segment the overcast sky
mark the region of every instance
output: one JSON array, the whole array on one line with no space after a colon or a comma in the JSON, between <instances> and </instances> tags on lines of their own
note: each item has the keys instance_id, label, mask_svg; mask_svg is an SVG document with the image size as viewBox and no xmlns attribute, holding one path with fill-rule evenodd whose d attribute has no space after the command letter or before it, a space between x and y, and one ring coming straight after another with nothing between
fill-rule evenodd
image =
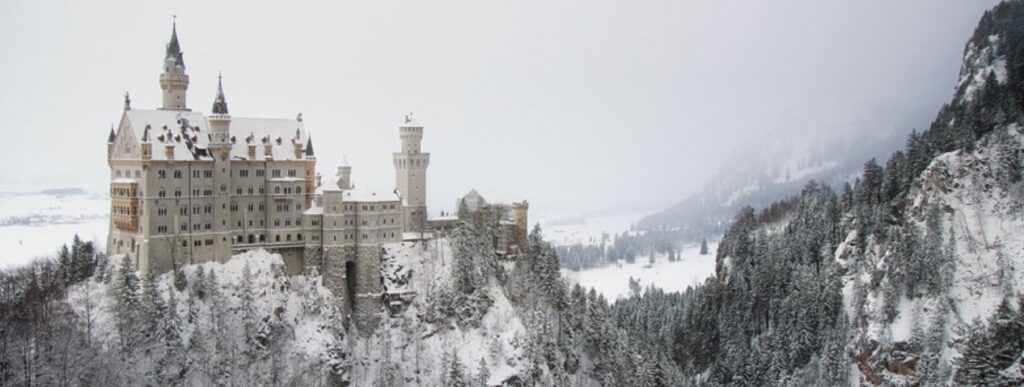
<instances>
[{"instance_id":1,"label":"overcast sky","mask_svg":"<svg viewBox=\"0 0 1024 387\"><path fill-rule=\"evenodd\" d=\"M658 209L695 192L737 146L762 140L767 127L786 126L785 120L820 114L870 115L925 107L933 111L950 99L964 45L981 14L995 1L611 1L605 0L256 2L192 1L0 1L0 123L5 145L0 161L0 186L82 186L101 191L108 182L105 142L109 126L120 118L123 91L130 91L135 109L160 107L158 79L174 13L191 83L188 96L191 109L209 112L219 71L223 71L226 96L233 116L293 117L300 112L314 139L319 171L328 175L346 154L358 187L393 189L391 153L399 148L397 126L409 111L425 128L424 151L432 153L427 195L432 212L452 205L455 197L474 187L496 191L508 199L529 198L535 211L568 215L608 208L614 210Z\"/></svg>"}]
</instances>

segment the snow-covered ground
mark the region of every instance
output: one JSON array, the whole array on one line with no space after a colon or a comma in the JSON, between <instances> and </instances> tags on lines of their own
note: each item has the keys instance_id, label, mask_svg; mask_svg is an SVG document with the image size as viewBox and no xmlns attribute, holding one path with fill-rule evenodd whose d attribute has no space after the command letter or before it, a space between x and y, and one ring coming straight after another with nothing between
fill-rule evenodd
<instances>
[{"instance_id":1,"label":"snow-covered ground","mask_svg":"<svg viewBox=\"0 0 1024 387\"><path fill-rule=\"evenodd\" d=\"M687 245L681 252L681 261L669 262L666 254L656 254L655 263L651 265L648 256L638 256L635 263L629 264L622 262L616 265L578 271L563 269L562 273L565 278L586 288L593 288L612 302L617 299L630 296L629 283L630 277L638 280L642 288L652 285L668 292L683 291L688 287L701 283L715 272L715 252L717 248L717 242L709 243L709 255L699 255L699 245Z\"/></svg>"},{"instance_id":2,"label":"snow-covered ground","mask_svg":"<svg viewBox=\"0 0 1024 387\"><path fill-rule=\"evenodd\" d=\"M0 250L5 252L0 258L0 267L8 267L23 264L34 258L44 256L53 256L60 246L70 242L74 235L79 235L84 241L95 241L101 249L108 233L109 199L107 195L90 193L61 195L34 191L0 191Z\"/></svg>"},{"instance_id":3,"label":"snow-covered ground","mask_svg":"<svg viewBox=\"0 0 1024 387\"><path fill-rule=\"evenodd\" d=\"M596 216L567 218L542 222L542 227L546 240L556 245L591 244L600 244L603 233L607 233L611 239L615 234L620 234L631 229L634 223L641 219L645 213L624 213Z\"/></svg>"}]
</instances>

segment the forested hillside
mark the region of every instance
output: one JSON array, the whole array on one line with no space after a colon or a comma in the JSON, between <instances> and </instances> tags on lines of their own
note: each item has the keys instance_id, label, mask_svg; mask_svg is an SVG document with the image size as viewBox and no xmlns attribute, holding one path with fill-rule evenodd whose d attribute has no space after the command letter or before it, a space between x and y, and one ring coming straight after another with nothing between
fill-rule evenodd
<instances>
[{"instance_id":1,"label":"forested hillside","mask_svg":"<svg viewBox=\"0 0 1024 387\"><path fill-rule=\"evenodd\" d=\"M716 278L683 294L665 294L655 290L615 304L612 309L618 323L667 351L691 382L750 385L801 384L987 384L1010 385L1024 383L1024 370L1021 366L1024 337L1024 182L1024 1L1008 1L985 14L965 49L964 63L952 102L942 108L929 130L911 134L904 149L893 153L883 167L872 159L864 165L862 176L837 193L812 180L798 196L758 212L742 209L718 247Z\"/></svg>"}]
</instances>

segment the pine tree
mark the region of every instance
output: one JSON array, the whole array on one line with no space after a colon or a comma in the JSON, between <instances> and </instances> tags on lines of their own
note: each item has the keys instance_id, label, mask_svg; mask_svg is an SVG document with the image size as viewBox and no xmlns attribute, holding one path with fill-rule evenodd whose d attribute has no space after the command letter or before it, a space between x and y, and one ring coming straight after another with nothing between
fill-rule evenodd
<instances>
[{"instance_id":1,"label":"pine tree","mask_svg":"<svg viewBox=\"0 0 1024 387\"><path fill-rule=\"evenodd\" d=\"M445 365L445 386L450 387L469 387L470 385L468 378L455 350L453 349L448 357L448 361Z\"/></svg>"},{"instance_id":2,"label":"pine tree","mask_svg":"<svg viewBox=\"0 0 1024 387\"><path fill-rule=\"evenodd\" d=\"M133 348L138 342L138 336L139 316L141 312L140 287L140 280L130 258L126 254L122 259L116 282L113 288L116 300L116 308L115 313L117 325L123 351L129 355L133 352Z\"/></svg>"},{"instance_id":3,"label":"pine tree","mask_svg":"<svg viewBox=\"0 0 1024 387\"><path fill-rule=\"evenodd\" d=\"M481 387L485 387L489 386L490 374L489 368L487 364L485 359L482 357L480 360L477 372L476 378L477 386Z\"/></svg>"},{"instance_id":4,"label":"pine tree","mask_svg":"<svg viewBox=\"0 0 1024 387\"><path fill-rule=\"evenodd\" d=\"M956 361L958 368L954 376L954 382L961 385L988 385L993 384L997 381L999 369L997 368L992 350L992 342L980 320L975 320L974 322L964 327L960 338L957 342L960 348L961 357Z\"/></svg>"},{"instance_id":5,"label":"pine tree","mask_svg":"<svg viewBox=\"0 0 1024 387\"><path fill-rule=\"evenodd\" d=\"M170 385L179 384L183 377L186 370L183 368L184 364L185 350L183 346L181 337L182 323L177 311L177 300L175 290L172 288L168 290L169 295L168 302L162 321L160 334L164 348L164 355L159 364L160 370L159 374L162 385ZM194 337L199 334L198 330L192 333Z\"/></svg>"},{"instance_id":6,"label":"pine tree","mask_svg":"<svg viewBox=\"0 0 1024 387\"><path fill-rule=\"evenodd\" d=\"M706 255L709 253L707 243L707 239L703 238L701 242L699 253L701 256Z\"/></svg>"}]
</instances>

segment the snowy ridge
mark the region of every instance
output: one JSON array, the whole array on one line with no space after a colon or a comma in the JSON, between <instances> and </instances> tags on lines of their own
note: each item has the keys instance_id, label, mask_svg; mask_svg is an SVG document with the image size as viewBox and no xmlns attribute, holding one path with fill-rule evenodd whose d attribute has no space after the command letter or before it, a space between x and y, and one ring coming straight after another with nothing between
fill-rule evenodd
<instances>
[{"instance_id":1,"label":"snowy ridge","mask_svg":"<svg viewBox=\"0 0 1024 387\"><path fill-rule=\"evenodd\" d=\"M939 235L927 240L942 240L942 245L937 247L953 258L949 281L951 285L946 291L933 295L923 294L911 299L901 293L896 299L886 299L886 288L890 275L881 276L900 258L893 242L882 243L871 240L863 251L864 266L854 266L846 259L856 254L853 242L858 238L855 230L835 251L836 261L852 271L845 276L843 295L848 317L867 316L867 325L857 332L854 340L880 343L874 356L887 356L890 351L913 340L920 340L921 332L933 332L942 338L939 367L950 367L961 355L957 341L963 339L961 328L976 321L986 322L1005 298L1014 299L1024 292L1024 218L1020 218L1022 183L1007 185L999 180L1008 173L1019 173L1000 164L1003 152L1024 150L1024 137L1019 124L1012 124L997 130L981 141L974 152L953 151L937 156L916 181L907 198L911 224L921 230L928 230L929 209L939 208ZM879 278L885 278L881 286L867 292L863 304L858 301L857 289L869 288ZM889 382L913 381L900 375L884 374ZM895 316L888 322L886 315L894 312ZM860 380L872 380L868 375L861 375ZM932 267L928 270L942 271L943 267Z\"/></svg>"},{"instance_id":2,"label":"snowy ridge","mask_svg":"<svg viewBox=\"0 0 1024 387\"><path fill-rule=\"evenodd\" d=\"M487 288L494 303L484 315L478 327L469 328L456 325L437 325L425 322L420 317L435 293L451 281L453 255L449 240L441 238L422 243L407 242L384 245L385 257L382 268L386 292L414 293L414 301L406 310L393 316L384 315L377 331L371 337L352 337L352 381L354 385L369 385L387 381L410 385L439 385L444 376L446 353L454 351L465 369L476 373L482 359L488 367L491 385L495 385L523 371L516 360L522 352L513 344L525 336L524 324L498 284L492 281Z\"/></svg>"}]
</instances>

